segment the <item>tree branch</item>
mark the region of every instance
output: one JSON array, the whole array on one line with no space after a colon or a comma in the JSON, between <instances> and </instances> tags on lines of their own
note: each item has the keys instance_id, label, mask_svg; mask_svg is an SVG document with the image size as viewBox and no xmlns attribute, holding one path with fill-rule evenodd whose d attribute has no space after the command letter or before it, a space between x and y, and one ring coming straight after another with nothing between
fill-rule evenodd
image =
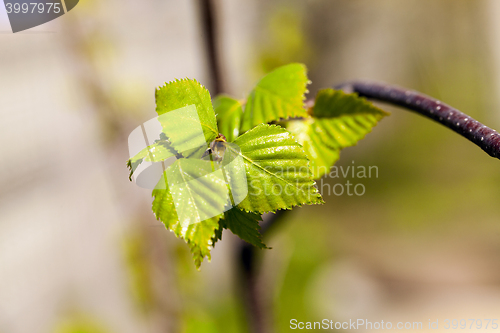
<instances>
[{"instance_id":1,"label":"tree branch","mask_svg":"<svg viewBox=\"0 0 500 333\"><path fill-rule=\"evenodd\" d=\"M464 113L440 101L416 91L403 88L396 86L383 83L364 81L353 81L341 84L335 87L335 89L347 89L357 93L361 96L399 106L414 111L439 123L445 126L471 141L491 156L500 159L500 134L494 130L486 126Z\"/></svg>"},{"instance_id":2,"label":"tree branch","mask_svg":"<svg viewBox=\"0 0 500 333\"><path fill-rule=\"evenodd\" d=\"M238 243L238 267L239 289L246 312L250 332L257 333L265 333L270 332L269 321L266 316L265 303L259 290L257 281L258 277L256 266L255 249L253 246L243 241ZM222 77L217 53L216 38L216 29L214 19L214 0L200 0L200 6L202 25L206 38L206 48L209 70L213 85L211 91L213 95L219 94L223 88Z\"/></svg>"}]
</instances>

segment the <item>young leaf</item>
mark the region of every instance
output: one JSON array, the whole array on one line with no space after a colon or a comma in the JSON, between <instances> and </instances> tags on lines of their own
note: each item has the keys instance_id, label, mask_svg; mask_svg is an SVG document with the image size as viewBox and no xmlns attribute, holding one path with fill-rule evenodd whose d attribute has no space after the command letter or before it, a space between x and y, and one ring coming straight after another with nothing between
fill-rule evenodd
<instances>
[{"instance_id":1,"label":"young leaf","mask_svg":"<svg viewBox=\"0 0 500 333\"><path fill-rule=\"evenodd\" d=\"M276 69L261 79L249 95L243 116L240 131L244 132L249 130L258 124L267 123L281 119L287 119L291 117L305 117L307 114L303 104L306 87L309 82L306 73L306 67L302 64L290 64Z\"/></svg>"},{"instance_id":2,"label":"young leaf","mask_svg":"<svg viewBox=\"0 0 500 333\"><path fill-rule=\"evenodd\" d=\"M215 173L207 173L207 166L211 162L193 159L180 159L168 168L153 191L154 200L152 209L158 219L162 221L168 229L174 232L176 236L184 239L191 248L197 268L199 268L205 256L210 260L210 251L213 246L216 230L220 228L218 223L228 199L227 186L223 179Z\"/></svg>"},{"instance_id":3,"label":"young leaf","mask_svg":"<svg viewBox=\"0 0 500 333\"><path fill-rule=\"evenodd\" d=\"M216 138L218 134L216 119L211 100L209 91L196 80L186 79L170 81L156 90L156 110L159 115L191 105L195 105L204 134L206 142L210 142ZM183 126L181 123L179 126Z\"/></svg>"},{"instance_id":4,"label":"young leaf","mask_svg":"<svg viewBox=\"0 0 500 333\"><path fill-rule=\"evenodd\" d=\"M220 214L224 211L230 200L228 189L224 176L221 170L215 171L211 161L202 160L196 159L184 158L175 161L172 165L167 168L164 173L174 201L178 218L183 226L196 223ZM158 184L157 188L162 185Z\"/></svg>"},{"instance_id":5,"label":"young leaf","mask_svg":"<svg viewBox=\"0 0 500 333\"><path fill-rule=\"evenodd\" d=\"M217 96L214 100L214 107L217 119L218 126L219 128L219 132L225 136L228 142L234 141L239 135L240 124L243 111L241 102L228 96L221 95L223 96Z\"/></svg>"},{"instance_id":6,"label":"young leaf","mask_svg":"<svg viewBox=\"0 0 500 333\"><path fill-rule=\"evenodd\" d=\"M167 189L157 189L153 191L154 200L152 208L156 218L164 223L167 228L173 232L176 236L184 239L190 248L192 253L195 264L198 270L205 256L210 260L211 259L210 252L214 244L213 240L216 231L219 227L218 221L221 216L217 216L198 223L192 224L185 228L182 227L177 218L173 201Z\"/></svg>"},{"instance_id":7,"label":"young leaf","mask_svg":"<svg viewBox=\"0 0 500 333\"><path fill-rule=\"evenodd\" d=\"M382 118L388 115L388 113L374 106L369 102L355 94L347 94L339 90L325 89L318 92L315 103L311 113L312 117L301 121L290 121L286 127L291 131L302 145L311 162L311 168L315 179L328 172L331 166L338 160L341 149L355 145L359 140L363 139Z\"/></svg>"},{"instance_id":8,"label":"young leaf","mask_svg":"<svg viewBox=\"0 0 500 333\"><path fill-rule=\"evenodd\" d=\"M266 246L262 241L262 237L260 233L260 227L259 222L262 221L261 215L250 212L245 212L235 207L225 212L223 217L220 221L221 227L231 230L232 233L238 236L243 240L261 249L267 248Z\"/></svg>"},{"instance_id":9,"label":"young leaf","mask_svg":"<svg viewBox=\"0 0 500 333\"><path fill-rule=\"evenodd\" d=\"M261 124L237 138L234 143L240 147L242 157L246 166L248 190L248 196L238 205L241 209L258 213L273 212L279 209L290 209L294 206L306 204L318 204L323 202L312 178L307 157L301 145L297 143L291 133L279 126L273 125Z\"/></svg>"},{"instance_id":10,"label":"young leaf","mask_svg":"<svg viewBox=\"0 0 500 333\"><path fill-rule=\"evenodd\" d=\"M156 89L156 110L159 116L157 120L162 128L161 139L146 147L128 161L127 165L130 170L129 180L135 170L144 160L149 161L153 160L158 161L164 160L181 152L187 157L196 155L200 158L206 148L207 144L217 137L218 133L216 120L208 90L195 80L183 79L170 82ZM174 117L161 116L175 110L179 111ZM203 132L201 141L197 131L200 127Z\"/></svg>"}]
</instances>

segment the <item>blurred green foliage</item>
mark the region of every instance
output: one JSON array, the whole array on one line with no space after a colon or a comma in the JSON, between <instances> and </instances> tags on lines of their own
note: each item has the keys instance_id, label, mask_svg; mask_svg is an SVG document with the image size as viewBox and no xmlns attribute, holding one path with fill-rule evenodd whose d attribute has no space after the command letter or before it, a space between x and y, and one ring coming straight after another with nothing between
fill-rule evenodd
<instances>
[{"instance_id":1,"label":"blurred green foliage","mask_svg":"<svg viewBox=\"0 0 500 333\"><path fill-rule=\"evenodd\" d=\"M263 36L260 40L257 62L261 72L259 75L269 72L276 68L293 62L310 63L314 56L314 49L312 44L308 39L305 30L305 24L303 14L293 6L283 5L275 8L267 19L266 27L262 32Z\"/></svg>"},{"instance_id":2,"label":"blurred green foliage","mask_svg":"<svg viewBox=\"0 0 500 333\"><path fill-rule=\"evenodd\" d=\"M152 287L152 283L151 264L148 255L149 248L148 243L148 239L143 231L134 229L133 232L129 232L123 242L123 251L128 272L130 290L135 303L140 311L145 313L152 309L154 305L154 297Z\"/></svg>"},{"instance_id":3,"label":"blurred green foliage","mask_svg":"<svg viewBox=\"0 0 500 333\"><path fill-rule=\"evenodd\" d=\"M180 325L180 332L184 333L215 332L239 332L243 333L247 332L245 319L242 306L236 292L236 287L232 284L224 285L222 290L218 287L210 286L207 281L207 271L213 269L217 272L212 272L215 276L219 276L218 268L214 267L214 262L206 267L201 273L192 265L190 251L181 242L177 242L175 253L176 260L177 284L178 291L182 296L181 312L179 317Z\"/></svg>"},{"instance_id":4,"label":"blurred green foliage","mask_svg":"<svg viewBox=\"0 0 500 333\"><path fill-rule=\"evenodd\" d=\"M109 333L110 331L106 330L101 324L90 317L83 315L77 315L69 319L64 320L59 323L53 333Z\"/></svg>"}]
</instances>

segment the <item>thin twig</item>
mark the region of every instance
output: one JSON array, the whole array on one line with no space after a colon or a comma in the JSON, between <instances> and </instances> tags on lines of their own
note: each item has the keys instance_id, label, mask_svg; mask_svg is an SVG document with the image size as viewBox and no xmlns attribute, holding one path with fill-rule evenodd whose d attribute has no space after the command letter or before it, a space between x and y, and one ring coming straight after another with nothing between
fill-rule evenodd
<instances>
[{"instance_id":1,"label":"thin twig","mask_svg":"<svg viewBox=\"0 0 500 333\"><path fill-rule=\"evenodd\" d=\"M258 286L258 276L256 258L255 254L256 249L251 245L240 240L238 254L239 254L238 261L239 265L238 270L239 288L238 292L240 293L245 309L249 331L253 333L268 333L269 320L266 317L265 307Z\"/></svg>"},{"instance_id":2,"label":"thin twig","mask_svg":"<svg viewBox=\"0 0 500 333\"><path fill-rule=\"evenodd\" d=\"M367 98L389 103L414 111L439 123L445 126L471 141L491 156L500 159L500 134L494 130L486 126L464 113L440 101L416 91L403 88L396 86L383 83L364 81L345 82L335 87L337 89L347 89Z\"/></svg>"}]
</instances>

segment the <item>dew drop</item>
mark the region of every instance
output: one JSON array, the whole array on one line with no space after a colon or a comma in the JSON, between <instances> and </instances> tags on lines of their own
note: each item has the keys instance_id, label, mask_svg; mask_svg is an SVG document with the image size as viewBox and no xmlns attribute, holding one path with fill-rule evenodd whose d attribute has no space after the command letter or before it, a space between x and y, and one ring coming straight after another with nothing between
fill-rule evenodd
<instances>
[{"instance_id":1,"label":"dew drop","mask_svg":"<svg viewBox=\"0 0 500 333\"><path fill-rule=\"evenodd\" d=\"M440 110L441 108L441 106L437 106L436 109L436 110Z\"/></svg>"}]
</instances>

